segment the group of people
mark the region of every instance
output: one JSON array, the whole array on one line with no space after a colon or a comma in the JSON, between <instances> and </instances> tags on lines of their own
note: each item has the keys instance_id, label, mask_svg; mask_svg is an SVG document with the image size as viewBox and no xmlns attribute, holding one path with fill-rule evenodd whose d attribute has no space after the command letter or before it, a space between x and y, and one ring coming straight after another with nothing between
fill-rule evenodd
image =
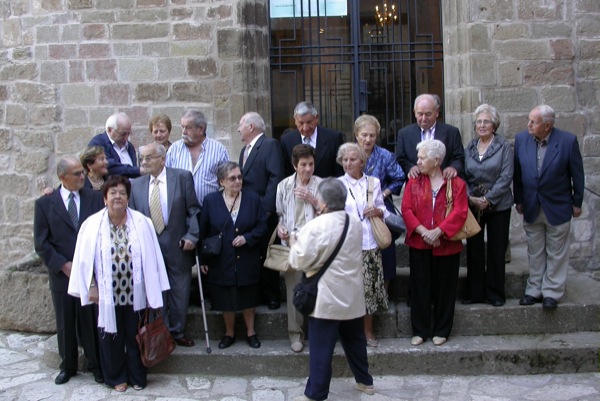
<instances>
[{"instance_id":1,"label":"group of people","mask_svg":"<svg viewBox=\"0 0 600 401\"><path fill-rule=\"evenodd\" d=\"M295 352L303 351L307 325L311 348L310 375L304 395L299 400L325 399L328 393L331 358L336 339L340 338L356 379L356 389L372 395L374 391L366 357L366 347L378 347L372 324L374 314L388 309L388 287L396 272L395 240L383 250L377 244L371 221L396 212L392 196L399 196L406 182L401 207L409 250L412 345L420 345L431 336L435 345L446 343L452 329L462 242L449 239L463 227L469 207L484 229L467 241L467 293L462 303L488 302L496 307L505 304L504 273L512 204L523 214L529 249L530 275L521 306L542 302L545 308L555 308L565 289L571 216L580 216L583 197L583 168L576 136L554 128L554 111L548 106L537 106L529 116L528 131L516 135L514 147L497 131L501 120L495 108L483 103L473 114L474 139L464 149L459 129L438 121L440 102L436 95L424 94L414 100L415 123L398 131L396 154L376 145L382 127L374 116L362 115L354 123L355 142L344 143L343 134L320 126L318 110L309 102L299 102L294 111L295 130L287 132L278 141L265 135L266 124L259 114L251 111L241 117L238 130L243 146L237 163L230 160L224 145L206 136L207 121L202 111L188 110L181 117L182 139L170 143L171 123L166 115L154 116L148 125L155 142L139 148L139 156L130 141L131 121L123 112L108 117L105 132L94 137L79 159L67 156L56 165L61 186L36 201L34 224L35 249L48 267L62 362L56 384L66 383L77 371L77 342L81 341L95 379L121 391L145 388L146 374L135 339L140 312L147 307L162 310L163 317L178 346L193 346L195 342L184 334L193 266L197 262L208 280L212 309L222 312L225 332L217 347L224 349L235 343L235 313L241 311L247 332L246 343L254 349L262 346L254 327L255 308L262 303L272 310L280 308L279 272L262 267L272 233L290 249L289 270L285 272L290 348ZM294 285L323 266L340 238L346 215L351 221L339 254L319 281L316 311L305 317L292 306ZM197 250L203 238L221 235L222 249L218 256L202 256Z\"/></svg>"}]
</instances>

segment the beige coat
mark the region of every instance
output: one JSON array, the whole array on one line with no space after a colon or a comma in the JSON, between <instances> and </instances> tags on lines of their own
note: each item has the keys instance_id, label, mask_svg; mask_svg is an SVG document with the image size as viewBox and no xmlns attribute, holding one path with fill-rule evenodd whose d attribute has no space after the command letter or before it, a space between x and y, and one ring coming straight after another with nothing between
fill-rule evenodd
<instances>
[{"instance_id":1,"label":"beige coat","mask_svg":"<svg viewBox=\"0 0 600 401\"><path fill-rule=\"evenodd\" d=\"M349 320L364 316L366 312L364 295L362 253L362 228L359 220L351 216L346 239L337 256L318 282L318 292L315 310L310 316L317 318L339 320ZM335 248L342 234L346 214L343 210L322 215L308 222L299 232L297 241L290 250L289 263L293 269L308 272L309 276L315 273L324 264Z\"/></svg>"}]
</instances>

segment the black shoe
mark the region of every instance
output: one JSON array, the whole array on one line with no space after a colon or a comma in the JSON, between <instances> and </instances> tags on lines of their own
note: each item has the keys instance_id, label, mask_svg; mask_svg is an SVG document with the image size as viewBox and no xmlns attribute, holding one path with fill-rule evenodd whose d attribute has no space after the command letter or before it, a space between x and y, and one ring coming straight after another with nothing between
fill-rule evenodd
<instances>
[{"instance_id":1,"label":"black shoe","mask_svg":"<svg viewBox=\"0 0 600 401\"><path fill-rule=\"evenodd\" d=\"M55 379L55 384L59 385L67 383L74 374L73 375L68 373L65 371L61 371L57 376Z\"/></svg>"},{"instance_id":2,"label":"black shoe","mask_svg":"<svg viewBox=\"0 0 600 401\"><path fill-rule=\"evenodd\" d=\"M102 372L98 371L94 371L93 373L95 382L99 384L103 384L104 382L104 380Z\"/></svg>"},{"instance_id":3,"label":"black shoe","mask_svg":"<svg viewBox=\"0 0 600 401\"><path fill-rule=\"evenodd\" d=\"M542 301L542 299L540 298L536 298L532 296L528 295L524 295L520 300L519 303L519 305L526 306L535 305L533 304L538 303Z\"/></svg>"},{"instance_id":4,"label":"black shoe","mask_svg":"<svg viewBox=\"0 0 600 401\"><path fill-rule=\"evenodd\" d=\"M268 309L273 310L279 309L281 305L280 306L280 302L275 300L272 300L267 303Z\"/></svg>"},{"instance_id":5,"label":"black shoe","mask_svg":"<svg viewBox=\"0 0 600 401\"><path fill-rule=\"evenodd\" d=\"M189 347L191 347L195 345L195 342L191 339L184 336L178 338L174 338L175 341L178 346Z\"/></svg>"},{"instance_id":6,"label":"black shoe","mask_svg":"<svg viewBox=\"0 0 600 401\"><path fill-rule=\"evenodd\" d=\"M235 341L234 337L225 335L219 343L218 346L219 349L225 349L229 347L234 344Z\"/></svg>"},{"instance_id":7,"label":"black shoe","mask_svg":"<svg viewBox=\"0 0 600 401\"><path fill-rule=\"evenodd\" d=\"M256 334L253 335L248 337L247 340L248 345L252 348L259 348L261 347L261 343Z\"/></svg>"},{"instance_id":8,"label":"black shoe","mask_svg":"<svg viewBox=\"0 0 600 401\"><path fill-rule=\"evenodd\" d=\"M545 297L543 300L543 301L542 305L544 309L553 309L557 308L558 303L556 299L549 297Z\"/></svg>"},{"instance_id":9,"label":"black shoe","mask_svg":"<svg viewBox=\"0 0 600 401\"><path fill-rule=\"evenodd\" d=\"M489 302L492 306L497 307L503 306L505 303L505 301L503 300L493 300Z\"/></svg>"},{"instance_id":10,"label":"black shoe","mask_svg":"<svg viewBox=\"0 0 600 401\"><path fill-rule=\"evenodd\" d=\"M472 302L470 299L465 299L461 301L461 304L465 305L469 305L473 303Z\"/></svg>"}]
</instances>

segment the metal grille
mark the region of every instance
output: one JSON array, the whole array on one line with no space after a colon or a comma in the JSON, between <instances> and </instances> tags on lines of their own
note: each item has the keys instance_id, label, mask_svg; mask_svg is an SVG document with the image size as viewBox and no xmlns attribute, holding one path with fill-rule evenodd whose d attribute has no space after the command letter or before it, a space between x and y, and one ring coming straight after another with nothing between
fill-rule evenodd
<instances>
[{"instance_id":1,"label":"metal grille","mask_svg":"<svg viewBox=\"0 0 600 401\"><path fill-rule=\"evenodd\" d=\"M397 129L412 122L412 101L418 94L426 92L435 93L443 97L443 75L440 0L403 0L392 2L357 0L347 2L347 16L331 16L327 7L329 2L321 0L296 0L300 10L294 18L270 18L270 49L273 131L275 137L279 137L287 127L293 127L293 107L301 100L311 100L320 112L320 125L344 132L348 140L352 140L353 120L363 113L373 114L381 124L380 144L393 151ZM386 24L377 23L375 7L383 8L383 4L395 7L396 21Z\"/></svg>"}]
</instances>

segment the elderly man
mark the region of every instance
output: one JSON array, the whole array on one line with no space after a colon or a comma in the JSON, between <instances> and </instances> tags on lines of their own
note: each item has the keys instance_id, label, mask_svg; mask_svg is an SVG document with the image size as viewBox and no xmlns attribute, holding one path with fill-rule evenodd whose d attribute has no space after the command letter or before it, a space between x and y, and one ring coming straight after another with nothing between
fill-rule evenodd
<instances>
[{"instance_id":1,"label":"elderly man","mask_svg":"<svg viewBox=\"0 0 600 401\"><path fill-rule=\"evenodd\" d=\"M67 157L60 160L57 165L57 173L61 183L59 189L36 200L34 216L34 238L35 250L48 269L51 294L55 312L58 348L61 359L60 372L55 379L55 384L64 384L77 373L78 363L78 337L88 361L88 370L92 372L96 382L103 383L104 381L99 362L96 306L90 305L82 307L79 299L71 296L67 293L72 261L80 225L84 220L104 207L103 198L99 191L83 188L85 179L84 170L79 160L73 157Z\"/></svg>"},{"instance_id":2,"label":"elderly man","mask_svg":"<svg viewBox=\"0 0 600 401\"><path fill-rule=\"evenodd\" d=\"M316 108L312 103L305 101L297 104L294 110L294 119L297 131L290 132L283 135L280 140L283 152L285 171L285 177L294 173L291 157L293 148L300 143L305 143L316 149L315 166L314 175L323 178L333 176L339 176L343 175L343 168L336 162L337 150L344 142L343 134L317 125L319 122L319 115Z\"/></svg>"},{"instance_id":3,"label":"elderly man","mask_svg":"<svg viewBox=\"0 0 600 401\"><path fill-rule=\"evenodd\" d=\"M417 165L417 154L416 145L424 139L437 139L443 142L446 147L446 155L441 165L443 174L446 179L453 178L458 175L462 175L464 166L464 150L460 133L456 127L437 121L439 115L440 103L438 95L422 94L415 99L413 111L417 122L399 130L397 137L396 157L406 176L410 179L416 178L420 174Z\"/></svg>"},{"instance_id":4,"label":"elderly man","mask_svg":"<svg viewBox=\"0 0 600 401\"><path fill-rule=\"evenodd\" d=\"M576 135L554 127L555 114L552 108L546 105L539 105L529 113L528 130L517 134L515 141L513 186L517 212L523 215L523 224L527 237L530 274L527 283L525 294L520 301L520 305L532 305L541 301L544 309L553 309L557 307L558 301L564 295L569 261L569 253L571 218L580 216L583 199L584 183L583 163Z\"/></svg>"},{"instance_id":5,"label":"elderly man","mask_svg":"<svg viewBox=\"0 0 600 401\"><path fill-rule=\"evenodd\" d=\"M248 112L241 118L238 130L242 142L246 145L239 155L239 163L242 167L243 189L254 192L260 196L263 211L267 213L268 221L269 235L265 237L261 249L264 261L270 235L276 227L278 220L276 212L276 192L278 183L284 178L283 162L280 147L276 140L268 137L264 134L265 130L265 123L262 117L256 112ZM269 309L279 309L280 305L279 272L262 267L261 272L261 290L263 299Z\"/></svg>"},{"instance_id":6,"label":"elderly man","mask_svg":"<svg viewBox=\"0 0 600 401\"><path fill-rule=\"evenodd\" d=\"M191 281L191 269L195 262L194 250L199 239L199 231L198 216L200 208L194 189L193 177L189 171L165 167L165 149L163 145L152 143L143 147L140 158L143 169L150 173L132 181L130 206L150 218L154 225L166 267L171 289L166 293L163 312L168 327L178 345L189 347L194 346L194 341L184 335Z\"/></svg>"},{"instance_id":7,"label":"elderly man","mask_svg":"<svg viewBox=\"0 0 600 401\"><path fill-rule=\"evenodd\" d=\"M206 136L207 121L205 115L199 110L187 110L181 118L182 139L175 142L170 146L166 156L166 167L178 168L191 172L194 180L195 191L199 204L202 205L205 196L220 189L216 175L217 165L230 160L226 149L221 143Z\"/></svg>"},{"instance_id":8,"label":"elderly man","mask_svg":"<svg viewBox=\"0 0 600 401\"><path fill-rule=\"evenodd\" d=\"M94 146L99 146L103 148L108 162L108 175L119 175L131 178L140 177L140 170L137 166L136 152L132 143L128 141L131 131L131 119L124 113L117 113L112 115L107 119L104 132L93 137L88 144L89 147Z\"/></svg>"}]
</instances>

